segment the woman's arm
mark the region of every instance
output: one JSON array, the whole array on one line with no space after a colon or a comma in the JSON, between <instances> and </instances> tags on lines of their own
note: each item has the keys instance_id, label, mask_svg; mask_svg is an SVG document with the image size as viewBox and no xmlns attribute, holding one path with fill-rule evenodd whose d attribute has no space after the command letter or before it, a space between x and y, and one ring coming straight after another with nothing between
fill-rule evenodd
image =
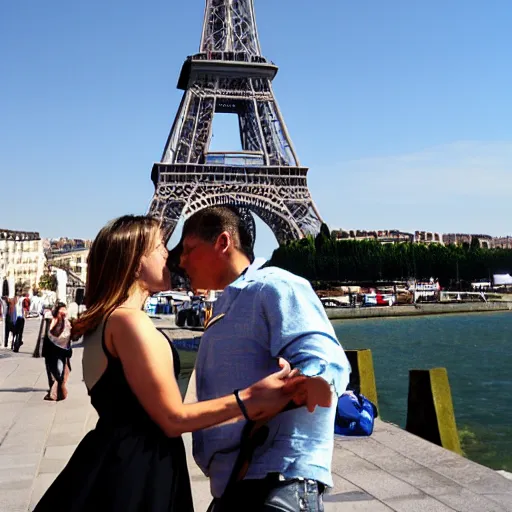
<instances>
[{"instance_id":1,"label":"woman's arm","mask_svg":"<svg viewBox=\"0 0 512 512\"><path fill-rule=\"evenodd\" d=\"M176 437L183 433L207 428L242 416L240 408L234 395L207 401L184 405L178 385L174 375L172 352L166 339L155 327L147 315L141 311L118 310L109 319L105 334L105 344L114 356L120 359L129 385L141 404L150 416L169 437ZM271 417L281 411L290 400L296 389L287 379L290 372L289 366L239 393L244 403L251 419L256 420ZM297 386L301 383L298 377Z\"/></svg>"},{"instance_id":2,"label":"woman's arm","mask_svg":"<svg viewBox=\"0 0 512 512\"><path fill-rule=\"evenodd\" d=\"M52 318L48 332L52 334L52 336L56 336L54 333L54 329L55 329L58 323L58 318L56 318L52 317Z\"/></svg>"}]
</instances>

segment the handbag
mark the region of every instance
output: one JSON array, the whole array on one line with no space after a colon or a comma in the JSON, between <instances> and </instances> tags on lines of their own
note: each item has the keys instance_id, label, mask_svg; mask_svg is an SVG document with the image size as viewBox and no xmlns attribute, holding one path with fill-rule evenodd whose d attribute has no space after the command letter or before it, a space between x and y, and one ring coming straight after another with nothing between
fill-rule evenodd
<instances>
[{"instance_id":1,"label":"handbag","mask_svg":"<svg viewBox=\"0 0 512 512\"><path fill-rule=\"evenodd\" d=\"M376 406L367 398L362 394L349 391L339 397L337 406L334 429L335 434L347 436L370 436L373 432L375 418L379 416Z\"/></svg>"}]
</instances>

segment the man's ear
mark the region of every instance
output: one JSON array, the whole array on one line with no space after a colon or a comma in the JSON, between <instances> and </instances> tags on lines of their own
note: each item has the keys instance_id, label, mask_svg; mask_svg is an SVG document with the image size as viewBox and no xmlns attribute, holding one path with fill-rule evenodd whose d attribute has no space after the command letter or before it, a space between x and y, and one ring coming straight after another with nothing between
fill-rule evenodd
<instances>
[{"instance_id":1,"label":"man's ear","mask_svg":"<svg viewBox=\"0 0 512 512\"><path fill-rule=\"evenodd\" d=\"M229 249L232 244L232 239L230 233L226 231L223 231L218 237L215 245L217 249L223 252L225 252Z\"/></svg>"}]
</instances>

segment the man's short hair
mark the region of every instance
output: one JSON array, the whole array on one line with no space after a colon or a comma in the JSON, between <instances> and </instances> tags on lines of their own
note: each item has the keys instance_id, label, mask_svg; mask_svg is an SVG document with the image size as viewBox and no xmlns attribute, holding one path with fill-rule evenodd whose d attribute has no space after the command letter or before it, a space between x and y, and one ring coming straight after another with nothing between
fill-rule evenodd
<instances>
[{"instance_id":1,"label":"man's short hair","mask_svg":"<svg viewBox=\"0 0 512 512\"><path fill-rule=\"evenodd\" d=\"M235 247L247 256L250 261L254 261L254 254L253 247L254 241L237 208L232 206L220 206L218 207L208 207L197 212L187 219L184 225L181 240L188 236L195 236L209 243L214 243L220 234L226 231L231 234Z\"/></svg>"}]
</instances>

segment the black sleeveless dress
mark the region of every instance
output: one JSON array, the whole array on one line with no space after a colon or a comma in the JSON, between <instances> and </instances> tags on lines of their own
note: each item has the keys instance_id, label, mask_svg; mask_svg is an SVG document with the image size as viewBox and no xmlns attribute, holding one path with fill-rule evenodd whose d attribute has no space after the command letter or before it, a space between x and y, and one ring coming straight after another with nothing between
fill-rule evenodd
<instances>
[{"instance_id":1,"label":"black sleeveless dress","mask_svg":"<svg viewBox=\"0 0 512 512\"><path fill-rule=\"evenodd\" d=\"M35 512L194 512L185 452L182 438L168 438L151 419L142 407L128 385L120 361L110 355L102 341L103 348L108 360L107 369L90 392L91 402L99 414L99 420L95 429L87 434L78 446L67 465L36 506ZM172 345L176 378L180 370L179 355Z\"/></svg>"}]
</instances>

